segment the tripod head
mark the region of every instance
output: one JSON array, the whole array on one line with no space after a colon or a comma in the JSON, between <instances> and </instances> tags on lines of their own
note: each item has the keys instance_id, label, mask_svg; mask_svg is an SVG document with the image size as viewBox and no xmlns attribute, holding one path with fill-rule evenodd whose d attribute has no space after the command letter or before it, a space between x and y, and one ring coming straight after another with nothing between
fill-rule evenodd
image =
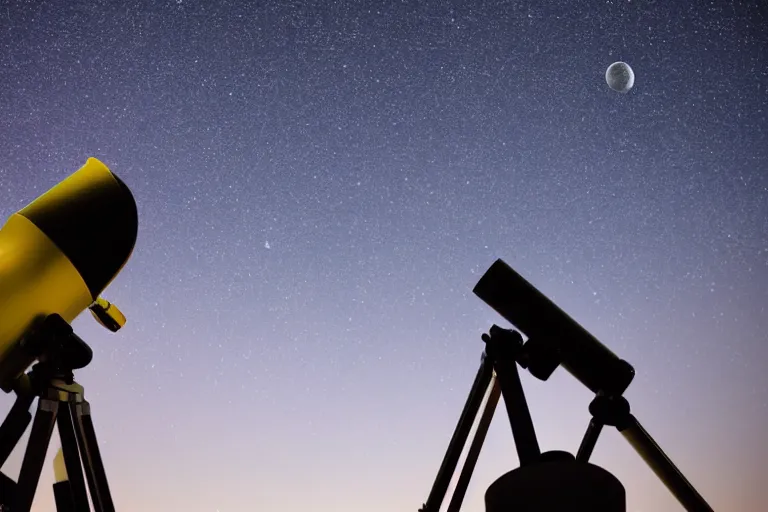
<instances>
[{"instance_id":1,"label":"tripod head","mask_svg":"<svg viewBox=\"0 0 768 512\"><path fill-rule=\"evenodd\" d=\"M73 331L72 327L58 314L52 314L45 318L39 327L33 330L30 335L21 343L39 350L37 368L48 367L55 372L68 372L86 367L92 361L93 353L91 347Z\"/></svg>"},{"instance_id":2,"label":"tripod head","mask_svg":"<svg viewBox=\"0 0 768 512\"><path fill-rule=\"evenodd\" d=\"M29 372L24 373L13 382L12 388L18 396L27 395L34 395L40 392L40 387L48 385L52 379L59 379L69 384L73 382L73 370L84 368L90 363L93 357L93 352L90 346L74 332L71 326L59 314L51 314L36 324L20 341L16 354L25 360L32 358L38 361Z\"/></svg>"},{"instance_id":3,"label":"tripod head","mask_svg":"<svg viewBox=\"0 0 768 512\"><path fill-rule=\"evenodd\" d=\"M8 379L2 383L2 389L7 392L14 391L18 394L30 391L31 377L45 377L49 379L57 375L67 381L71 380L72 371L85 367L91 362L93 355L91 347L74 332L72 326L58 314L54 313L44 317L39 317L25 335L19 340L14 350L8 353L4 359L0 359L0 373L18 374L20 368L26 368L31 361L38 361L29 373L21 373L14 379ZM118 308L104 299L100 298L88 307L98 323L114 333L126 323L126 318ZM10 373L7 369L14 369Z\"/></svg>"}]
</instances>

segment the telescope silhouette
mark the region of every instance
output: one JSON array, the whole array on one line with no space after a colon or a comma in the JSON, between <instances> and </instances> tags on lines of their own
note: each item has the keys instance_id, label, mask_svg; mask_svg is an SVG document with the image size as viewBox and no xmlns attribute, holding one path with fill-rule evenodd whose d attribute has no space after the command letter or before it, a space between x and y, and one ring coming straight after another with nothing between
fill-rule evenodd
<instances>
[{"instance_id":1,"label":"telescope silhouette","mask_svg":"<svg viewBox=\"0 0 768 512\"><path fill-rule=\"evenodd\" d=\"M9 218L0 231L0 390L18 395L16 401L0 427L0 468L4 464L32 420L29 409L36 398L38 405L17 483L0 472L0 511L25 512L30 511L54 426L58 425L66 477L54 487L59 510L88 511L90 507L83 477L84 471L96 512L110 512L114 510L84 389L74 380L73 371L88 365L94 357L91 348L73 330L70 323L87 308L100 324L115 333L127 322L120 310L100 296L126 264L134 249L139 226L136 203L128 187L99 160L90 157L85 165Z\"/></svg>"},{"instance_id":2,"label":"telescope silhouette","mask_svg":"<svg viewBox=\"0 0 768 512\"><path fill-rule=\"evenodd\" d=\"M626 492L620 481L608 471L588 462L599 436L605 425L616 427L688 512L712 512L712 509L630 412L629 403L622 395L634 379L635 369L617 356L503 261L499 258L475 285L474 293L526 336L525 343L520 332L493 325L488 334L484 334L485 349L480 367L428 498L419 512L439 512L471 430L486 394L486 402L447 511L459 512L499 399L503 396L518 456L520 466L497 479L485 493L486 512L563 512L577 510L597 512L626 512ZM562 366L596 395L589 407L592 418L576 455L561 451L541 452L517 369L518 365L545 382L558 366Z\"/></svg>"}]
</instances>

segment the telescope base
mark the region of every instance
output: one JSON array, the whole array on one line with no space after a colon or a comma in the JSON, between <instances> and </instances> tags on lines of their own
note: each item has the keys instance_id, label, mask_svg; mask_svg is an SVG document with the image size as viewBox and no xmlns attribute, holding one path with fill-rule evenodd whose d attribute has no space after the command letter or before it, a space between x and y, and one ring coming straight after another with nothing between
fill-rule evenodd
<instances>
[{"instance_id":1,"label":"telescope base","mask_svg":"<svg viewBox=\"0 0 768 512\"><path fill-rule=\"evenodd\" d=\"M488 489L485 496L486 512L570 512L576 510L582 510L596 512L626 512L626 494L623 486L617 478L607 471L595 465L576 461L572 455L565 452L549 452L542 455L540 462L523 466L509 472L497 479Z\"/></svg>"}]
</instances>

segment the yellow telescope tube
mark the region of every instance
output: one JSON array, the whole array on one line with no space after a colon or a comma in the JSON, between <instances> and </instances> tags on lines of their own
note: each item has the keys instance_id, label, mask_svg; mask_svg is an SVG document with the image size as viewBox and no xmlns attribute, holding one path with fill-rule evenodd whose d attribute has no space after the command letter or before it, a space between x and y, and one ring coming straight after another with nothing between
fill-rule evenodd
<instances>
[{"instance_id":1,"label":"yellow telescope tube","mask_svg":"<svg viewBox=\"0 0 768 512\"><path fill-rule=\"evenodd\" d=\"M99 160L90 157L84 166L9 218L0 231L0 387L8 393L14 382L37 357L25 352L19 342L32 327L50 314L56 313L70 323L95 300L122 269L132 253L138 232L138 218L135 200L126 185Z\"/></svg>"}]
</instances>

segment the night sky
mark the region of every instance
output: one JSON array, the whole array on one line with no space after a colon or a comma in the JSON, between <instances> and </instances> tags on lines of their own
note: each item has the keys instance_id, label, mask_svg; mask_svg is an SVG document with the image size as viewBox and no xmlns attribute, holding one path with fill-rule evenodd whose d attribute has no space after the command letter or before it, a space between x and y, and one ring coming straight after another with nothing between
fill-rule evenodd
<instances>
[{"instance_id":1,"label":"night sky","mask_svg":"<svg viewBox=\"0 0 768 512\"><path fill-rule=\"evenodd\" d=\"M479 365L483 331L505 321L471 293L475 283L495 259L502 258L638 371L626 395L639 419L716 511L768 511L765 463L768 458L768 310L768 16L765 2L584 1L367 2L265 1L0 1L0 210L2 221L83 165L88 157L98 157L129 185L138 203L140 227L133 258L103 295L124 311L129 321L117 335L100 328L86 311L73 325L94 349L94 362L76 375L87 391L117 510L212 512L290 511L347 512L416 511L426 499ZM589 419L590 392L561 368L546 382L521 374L542 448L576 451ZM616 430L605 430L592 459L624 482L631 512L683 510ZM481 512L487 485L518 464L509 424L499 408L462 510ZM605 69L621 59L636 71L635 87L626 95L606 86ZM33 511L53 511L51 462L46 464ZM16 479L22 452L21 444L4 470ZM8 411L14 396L2 395L0 411Z\"/></svg>"}]
</instances>

